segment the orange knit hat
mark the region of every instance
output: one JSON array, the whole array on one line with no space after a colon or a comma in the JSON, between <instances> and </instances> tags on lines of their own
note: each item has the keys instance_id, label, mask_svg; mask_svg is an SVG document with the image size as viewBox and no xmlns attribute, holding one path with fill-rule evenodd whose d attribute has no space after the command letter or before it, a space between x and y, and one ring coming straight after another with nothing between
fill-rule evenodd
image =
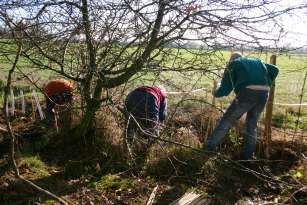
<instances>
[{"instance_id":1,"label":"orange knit hat","mask_svg":"<svg viewBox=\"0 0 307 205\"><path fill-rule=\"evenodd\" d=\"M74 88L72 83L64 79L55 79L57 80L52 80L48 82L48 84L44 87L44 91L47 96L50 97L55 94L58 93L64 92L65 91L72 92Z\"/></svg>"}]
</instances>

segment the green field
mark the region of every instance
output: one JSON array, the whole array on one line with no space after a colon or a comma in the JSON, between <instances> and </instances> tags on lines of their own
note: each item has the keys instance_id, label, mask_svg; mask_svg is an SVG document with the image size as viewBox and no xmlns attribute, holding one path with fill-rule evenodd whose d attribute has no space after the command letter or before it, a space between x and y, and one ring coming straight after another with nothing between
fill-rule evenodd
<instances>
[{"instance_id":1,"label":"green field","mask_svg":"<svg viewBox=\"0 0 307 205\"><path fill-rule=\"evenodd\" d=\"M300 96L302 95L302 102L307 103L307 84L303 89L304 80L307 70L307 56L296 54L279 54L277 57L277 65L280 70L279 74L276 80L273 117L273 124L277 127L283 127L293 129L296 127L296 122L298 122L298 128L305 130L307 130L307 106L302 106L300 112L299 111ZM169 94L169 98L170 104L175 104L181 100L188 98L200 98L210 103L212 102L212 97L211 93L213 88L213 80L220 81L220 78L208 72L195 71L187 72L169 72L153 73L147 73L138 75L132 83L133 87L144 84L162 84L170 92L176 91L174 92L186 91L186 93L181 93ZM226 97L216 99L215 101L216 105L224 109L226 109L229 103L233 99L234 95L233 93ZM220 69L222 74L222 69L229 58L230 52L222 52L220 56L223 56L217 60L216 67ZM270 54L248 53L244 53L244 55L260 58L265 62L269 62ZM190 92L202 88L203 90L196 92ZM213 67L212 71L217 72Z\"/></svg>"},{"instance_id":2,"label":"green field","mask_svg":"<svg viewBox=\"0 0 307 205\"><path fill-rule=\"evenodd\" d=\"M160 61L158 66L165 68L175 68L181 72L169 71L161 71L149 68L132 78L130 82L132 86L136 86L140 84L149 84L158 83L163 85L171 91L190 91L199 88L204 88L211 93L214 78L217 82L221 79L211 73L217 73L218 69L220 75L228 60L230 53L229 51L218 51L212 52L204 50L190 49L167 49L153 60ZM281 103L298 103L302 90L304 77L307 70L307 56L296 54L277 54L277 66L281 69L276 81L276 102ZM18 64L18 68L32 77L38 84L42 85L50 78L54 78L55 74L47 70L41 70L36 66L34 66L23 58L21 58ZM4 48L0 53L0 80L5 81L6 77L7 71L11 66L14 60L16 47L11 44L6 44L0 41L0 45ZM245 52L244 55L260 58L267 63L271 54L265 53L257 53ZM20 84L27 83L18 70L15 72L19 73L20 80L14 84ZM307 90L303 94L303 102L307 102ZM198 70L186 72L186 70L192 67ZM204 95L204 92L196 94L199 95Z\"/></svg>"},{"instance_id":3,"label":"green field","mask_svg":"<svg viewBox=\"0 0 307 205\"><path fill-rule=\"evenodd\" d=\"M280 72L276 80L275 99L276 103L299 103L300 97L302 90L304 78L307 71L307 56L296 54L281 54L277 56L277 65L280 70ZM189 91L204 87L210 94L213 86L213 79L220 81L218 77L213 75L208 72L197 71L185 72L178 72L166 71L168 72L152 73L143 73L136 77L137 81L133 83L136 86L140 84L160 83L166 87L171 91ZM221 52L222 59L217 60L216 67L211 68L211 72L216 72L215 68L221 69L220 73L222 73L222 69L227 62L230 52ZM244 55L260 58L265 62L269 62L270 54L248 53L244 53ZM307 102L307 89L305 89L303 93L303 102ZM200 92L196 95L203 95L205 91ZM188 53L186 58L189 58Z\"/></svg>"},{"instance_id":4,"label":"green field","mask_svg":"<svg viewBox=\"0 0 307 205\"><path fill-rule=\"evenodd\" d=\"M176 103L182 99L187 98L200 98L210 103L212 102L212 97L211 93L213 88L214 81L219 82L225 66L230 55L230 51L211 51L192 49L185 49L165 48L165 51L158 55L151 64L147 64L144 70L133 77L128 83L128 87L124 87L126 93L135 87L141 85L161 84L170 92L169 99L170 104ZM307 69L307 55L281 53L283 54L277 54L277 62L280 72L276 80L275 99L275 103L274 112L280 115L286 111L297 113L299 106L295 105L279 105L282 104L298 104L300 101L300 96L303 95L302 102L307 102L307 88L303 90L304 79ZM18 69L25 73L30 75L31 77L38 85L43 86L48 79L57 77L56 73L46 70L41 70L30 63L23 58L21 58L18 64ZM5 45L4 49L7 55L0 55L0 80L5 81L8 69L10 68L15 57L14 53L16 48L11 45ZM268 53L244 52L242 55L256 57L261 59L265 62L269 62L269 59L272 54ZM216 99L216 105L225 109L233 97L233 94L227 97ZM21 73L17 70L16 72L19 78L15 78L14 86L23 86L28 84L27 80L23 78ZM307 128L307 117L300 117L305 124ZM306 106L302 106L302 116L307 110ZM115 92L120 91L122 94L122 89L116 88ZM197 92L190 92L198 89L203 89ZM173 71L168 71L169 68L174 69ZM156 69L158 68L165 68L164 70ZM154 62L158 62L156 66Z\"/></svg>"}]
</instances>

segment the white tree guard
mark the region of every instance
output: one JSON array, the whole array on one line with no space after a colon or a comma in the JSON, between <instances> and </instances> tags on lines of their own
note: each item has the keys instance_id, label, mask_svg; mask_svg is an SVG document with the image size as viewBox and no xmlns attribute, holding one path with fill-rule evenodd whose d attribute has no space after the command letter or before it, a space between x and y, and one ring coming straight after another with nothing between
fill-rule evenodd
<instances>
[{"instance_id":1,"label":"white tree guard","mask_svg":"<svg viewBox=\"0 0 307 205\"><path fill-rule=\"evenodd\" d=\"M5 104L6 116L9 117L9 111L8 98Z\"/></svg>"},{"instance_id":2,"label":"white tree guard","mask_svg":"<svg viewBox=\"0 0 307 205\"><path fill-rule=\"evenodd\" d=\"M10 89L11 101L11 112L12 116L14 116L15 110L15 98L13 89Z\"/></svg>"},{"instance_id":3,"label":"white tree guard","mask_svg":"<svg viewBox=\"0 0 307 205\"><path fill-rule=\"evenodd\" d=\"M21 104L22 110L21 110L24 115L26 112L26 106L25 97L23 91L24 90L20 90Z\"/></svg>"},{"instance_id":4,"label":"white tree guard","mask_svg":"<svg viewBox=\"0 0 307 205\"><path fill-rule=\"evenodd\" d=\"M34 97L36 105L37 108L40 116L40 118L42 121L45 117L40 104L39 101L37 94L36 94L35 90L32 90L32 96Z\"/></svg>"}]
</instances>

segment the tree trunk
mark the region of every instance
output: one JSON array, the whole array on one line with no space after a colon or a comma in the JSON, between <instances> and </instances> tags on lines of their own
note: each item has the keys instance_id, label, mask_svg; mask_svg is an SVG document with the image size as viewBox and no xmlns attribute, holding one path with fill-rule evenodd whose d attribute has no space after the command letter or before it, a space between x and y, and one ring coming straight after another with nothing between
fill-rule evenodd
<instances>
[{"instance_id":1,"label":"tree trunk","mask_svg":"<svg viewBox=\"0 0 307 205\"><path fill-rule=\"evenodd\" d=\"M87 101L87 105L85 113L79 125L78 125L74 128L73 133L74 137L78 140L83 140L84 143L87 144L91 142L93 136L90 136L92 132L95 128L94 124L95 118L95 114L100 107L102 103L102 101L92 98Z\"/></svg>"},{"instance_id":2,"label":"tree trunk","mask_svg":"<svg viewBox=\"0 0 307 205\"><path fill-rule=\"evenodd\" d=\"M90 134L95 128L94 123L95 119L95 115L101 106L103 101L101 98L103 88L102 83L102 82L99 78L95 87L93 98L86 99L86 105L87 103L86 109L80 124L76 127L74 135L79 139L83 139L85 143L92 140L94 136L90 136ZM86 139L91 138L88 140Z\"/></svg>"}]
</instances>

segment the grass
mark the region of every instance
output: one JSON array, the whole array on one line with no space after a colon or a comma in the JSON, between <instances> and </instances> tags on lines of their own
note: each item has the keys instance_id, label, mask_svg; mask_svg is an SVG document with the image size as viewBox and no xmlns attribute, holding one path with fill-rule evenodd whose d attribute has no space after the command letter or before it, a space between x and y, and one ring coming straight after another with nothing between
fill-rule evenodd
<instances>
[{"instance_id":1,"label":"grass","mask_svg":"<svg viewBox=\"0 0 307 205\"><path fill-rule=\"evenodd\" d=\"M89 186L93 188L96 188L106 190L126 190L133 187L133 182L131 179L127 178L123 178L117 175L108 174L104 176L103 176L98 180L90 183Z\"/></svg>"},{"instance_id":2,"label":"grass","mask_svg":"<svg viewBox=\"0 0 307 205\"><path fill-rule=\"evenodd\" d=\"M43 169L45 166L44 162L42 162L39 156L29 156L31 157L27 157L23 158L22 163L23 164L24 164L31 168L36 169Z\"/></svg>"},{"instance_id":3,"label":"grass","mask_svg":"<svg viewBox=\"0 0 307 205\"><path fill-rule=\"evenodd\" d=\"M47 166L45 164L40 158L39 156L25 156L27 157L23 157L21 163L20 162L20 167L26 166L25 167L30 169L33 173L30 174L32 175L28 175L35 179L45 177L50 175L46 169Z\"/></svg>"},{"instance_id":4,"label":"grass","mask_svg":"<svg viewBox=\"0 0 307 205\"><path fill-rule=\"evenodd\" d=\"M169 94L168 98L170 106L175 106L177 102L178 102L184 98L199 98L211 103L212 101L212 97L211 93L213 89L213 85L214 79L219 80L211 74L199 71L181 72L183 73L167 71L160 73L159 78L157 78L158 75L154 73L141 73L135 77L136 80L131 83L132 87L136 87L145 84L162 84L169 91L189 91L201 88L205 88L203 91L194 93L189 93L189 95L183 94ZM281 104L296 104L300 102L300 96L303 95L302 102L307 102L307 85L302 93L303 88L302 88L305 75L307 71L307 56L296 54L279 54L277 57L277 65L280 71L276 81L274 102ZM221 69L223 68L229 58L230 52L226 51L223 51L215 58L216 62L212 64ZM297 112L300 106L294 106L280 105L276 104L274 107L274 120L279 118L279 112L283 113L288 109L292 109ZM216 105L225 109L226 109L230 101L234 98L233 92L230 96L216 99ZM258 53L248 52L243 55L260 58L265 62L269 62L270 53ZM302 114L300 118L299 125L300 129L306 130L307 119L307 115ZM291 129L295 123L296 116L289 116L290 122L286 124ZM190 58L190 54L182 52L182 56L188 56L185 58ZM302 113L307 113L307 108L303 106L302 108ZM210 60L214 61L214 58Z\"/></svg>"},{"instance_id":5,"label":"grass","mask_svg":"<svg viewBox=\"0 0 307 205\"><path fill-rule=\"evenodd\" d=\"M213 101L211 93L213 88L213 82L221 80L213 73L221 74L223 69L227 63L230 55L230 51L221 51L213 52L208 50L188 49L165 48L165 51L156 57L153 62L146 66L144 70L133 77L128 84L128 89L130 90L137 86L144 85L160 84L167 88L168 91L189 91L204 87L204 90L199 92L186 94L170 94L168 98L170 106L175 106L177 102L187 97L204 99L210 103ZM303 55L293 54L279 53L277 57L277 65L281 70L276 80L275 99L275 103L299 103L300 95L303 94L303 102L307 102L307 87L302 94L304 76L307 69L307 57ZM28 73L42 85L50 78L55 78L57 75L46 70L42 70L36 71L32 64L22 57L18 65L24 72ZM0 55L0 72L1 76L5 76L6 72L10 67L14 58L14 53L17 47L12 44L7 44L3 40L1 41L5 51L11 54L6 57ZM248 52L244 52L243 55L260 58L265 62L269 62L270 53ZM232 93L231 95L227 97L216 99L216 105L225 109L234 96ZM168 71L160 71L154 69L156 65L163 67L174 67L180 70L180 72ZM307 121L307 115L302 115L300 128L305 130ZM279 105L275 105L275 109L284 113L288 106ZM184 71L191 66L201 70L189 71ZM23 84L26 80L19 80L14 85ZM72 58L74 50L77 50L75 45L70 52L72 56L67 56ZM278 113L274 112L275 120L280 117ZM133 47L124 54L127 55L133 51ZM119 47L115 47L114 53L118 52ZM298 111L298 106L292 108ZM306 112L306 107L303 107L303 112ZM122 101L124 95L120 95ZM47 61L42 58L41 62ZM5 78L1 80L5 82ZM292 120L296 118L288 118Z\"/></svg>"},{"instance_id":6,"label":"grass","mask_svg":"<svg viewBox=\"0 0 307 205\"><path fill-rule=\"evenodd\" d=\"M277 56L277 65L280 69L280 72L276 80L275 101L281 103L298 103L303 83L305 71L307 70L307 57L305 56L292 54L290 55L282 54ZM156 83L168 84L167 82L171 85L175 85L181 89L188 91L192 89L201 88L206 88L210 93L213 85L213 80L214 76L212 74L199 71L183 72L184 73L173 72L167 71L169 72L161 72L160 78L164 79L164 83L158 80ZM146 73L146 75L143 73L136 77L138 80L134 83L136 87L138 84L153 83L156 75L152 73ZM230 53L228 52L222 52L222 59L218 59L216 63L212 63L209 71L215 72L214 70L217 66L217 68L222 69L227 62L228 57ZM246 53L247 56L257 57L261 59L265 62L269 62L265 54L253 53ZM304 92L304 97L303 101L307 101L307 88ZM167 86L171 90L175 90L174 86ZM204 70L206 67L204 65ZM204 94L202 91L202 95ZM139 76L144 75L141 77Z\"/></svg>"},{"instance_id":7,"label":"grass","mask_svg":"<svg viewBox=\"0 0 307 205\"><path fill-rule=\"evenodd\" d=\"M294 129L297 127L298 129L307 130L307 124L306 115L304 112L299 116L290 112L288 112L288 110L283 111L285 112L278 111L280 112L275 112L272 119L272 123L274 127L281 128Z\"/></svg>"},{"instance_id":8,"label":"grass","mask_svg":"<svg viewBox=\"0 0 307 205\"><path fill-rule=\"evenodd\" d=\"M205 88L211 93L214 78L218 80L214 74L218 70L222 70L225 66L230 55L230 51L221 51L213 52L206 50L165 48L165 51L156 57L153 62L157 62L158 65L164 67L174 67L183 72L162 71L164 72L151 70L156 67L153 65L145 65L148 67L143 72L135 76L131 82L131 85L135 87L141 84L154 84L152 83L169 84L165 86L171 90L178 89L188 91L197 88ZM300 94L305 72L307 67L307 57L303 55L289 54L279 54L277 58L277 65L280 69L280 73L276 81L276 102L287 103L297 103L299 100L298 96ZM47 70L38 70L29 62L25 58L21 58L18 65L24 72L29 73L37 80L42 83L47 79L55 77L56 75ZM16 47L14 44L3 44L7 56L0 56L0 68L1 76L5 76L6 71L11 67L14 58L14 54ZM266 62L269 62L270 53L265 53L245 52L244 55L259 58ZM203 69L201 70L187 72L184 70L192 66L197 69ZM304 101L306 101L307 91L304 91ZM199 95L205 95L202 91ZM41 62L47 61L42 58ZM160 63L159 63L162 59L164 60Z\"/></svg>"}]
</instances>

